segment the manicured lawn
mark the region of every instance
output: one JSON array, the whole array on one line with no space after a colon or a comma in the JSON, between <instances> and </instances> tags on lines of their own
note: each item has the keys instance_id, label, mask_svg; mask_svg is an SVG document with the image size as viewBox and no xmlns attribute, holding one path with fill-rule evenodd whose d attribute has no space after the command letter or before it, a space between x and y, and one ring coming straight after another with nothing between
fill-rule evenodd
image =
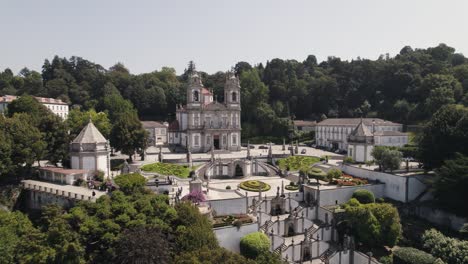
<instances>
[{"instance_id":1,"label":"manicured lawn","mask_svg":"<svg viewBox=\"0 0 468 264\"><path fill-rule=\"evenodd\" d=\"M198 166L195 166L190 169L188 166L168 163L163 163L157 162L159 163L154 163L145 165L141 167L141 170L147 172L154 172L162 175L175 176L182 178L188 178L191 170L195 170Z\"/></svg>"},{"instance_id":2,"label":"manicured lawn","mask_svg":"<svg viewBox=\"0 0 468 264\"><path fill-rule=\"evenodd\" d=\"M278 166L283 170L287 169L290 171L296 171L300 169L301 168L307 168L311 165L320 161L319 157L298 156L290 156L290 157L278 160Z\"/></svg>"}]
</instances>

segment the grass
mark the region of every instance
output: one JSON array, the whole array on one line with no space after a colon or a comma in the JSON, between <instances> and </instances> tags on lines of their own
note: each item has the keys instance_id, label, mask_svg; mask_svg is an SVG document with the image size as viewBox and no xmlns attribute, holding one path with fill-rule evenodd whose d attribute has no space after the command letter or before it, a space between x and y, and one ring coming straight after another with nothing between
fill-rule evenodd
<instances>
[{"instance_id":1,"label":"grass","mask_svg":"<svg viewBox=\"0 0 468 264\"><path fill-rule=\"evenodd\" d=\"M307 168L311 166L311 165L320 161L320 158L316 157L302 156L289 156L291 157L280 159L277 164L280 168L280 169L284 170L286 169L290 171L296 171L302 168Z\"/></svg>"},{"instance_id":2,"label":"grass","mask_svg":"<svg viewBox=\"0 0 468 264\"><path fill-rule=\"evenodd\" d=\"M185 165L180 165L168 163L163 163L157 162L159 163L154 163L145 165L141 167L141 170L147 172L154 172L163 175L172 176L176 176L182 178L188 178L191 170L195 170L198 166L194 166L191 168Z\"/></svg>"}]
</instances>

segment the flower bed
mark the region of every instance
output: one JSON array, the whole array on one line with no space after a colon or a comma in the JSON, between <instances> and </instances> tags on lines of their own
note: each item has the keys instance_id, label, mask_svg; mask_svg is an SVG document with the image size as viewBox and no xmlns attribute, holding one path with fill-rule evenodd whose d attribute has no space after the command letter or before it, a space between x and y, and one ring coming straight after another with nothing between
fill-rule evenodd
<instances>
[{"instance_id":1,"label":"flower bed","mask_svg":"<svg viewBox=\"0 0 468 264\"><path fill-rule=\"evenodd\" d=\"M182 178L188 178L190 173L191 169L195 169L196 167L189 168L188 166L184 165L180 165L168 163L163 163L157 162L159 163L154 163L145 165L141 167L141 170L147 172L154 172L162 175L171 176L176 176Z\"/></svg>"},{"instance_id":2,"label":"flower bed","mask_svg":"<svg viewBox=\"0 0 468 264\"><path fill-rule=\"evenodd\" d=\"M339 186L355 186L368 184L368 181L365 179L360 178L351 176L352 175L343 174L340 178L331 180L333 181L330 182Z\"/></svg>"},{"instance_id":3,"label":"flower bed","mask_svg":"<svg viewBox=\"0 0 468 264\"><path fill-rule=\"evenodd\" d=\"M299 189L299 186L295 185L289 185L285 186L286 191L287 190L294 191Z\"/></svg>"},{"instance_id":4,"label":"flower bed","mask_svg":"<svg viewBox=\"0 0 468 264\"><path fill-rule=\"evenodd\" d=\"M271 186L268 184L261 181L255 180L247 180L249 181L244 181L240 183L239 187L242 189L249 191L256 192L262 191L266 191L270 190Z\"/></svg>"},{"instance_id":5,"label":"flower bed","mask_svg":"<svg viewBox=\"0 0 468 264\"><path fill-rule=\"evenodd\" d=\"M250 216L243 214L235 215L237 214L233 215L223 216L214 217L213 220L213 228L227 226L233 225L235 226L239 226L243 224L251 223L253 222Z\"/></svg>"},{"instance_id":6,"label":"flower bed","mask_svg":"<svg viewBox=\"0 0 468 264\"><path fill-rule=\"evenodd\" d=\"M311 165L320 161L320 158L316 157L302 156L292 156L278 160L278 166L283 170L296 171L302 168L309 168Z\"/></svg>"}]
</instances>

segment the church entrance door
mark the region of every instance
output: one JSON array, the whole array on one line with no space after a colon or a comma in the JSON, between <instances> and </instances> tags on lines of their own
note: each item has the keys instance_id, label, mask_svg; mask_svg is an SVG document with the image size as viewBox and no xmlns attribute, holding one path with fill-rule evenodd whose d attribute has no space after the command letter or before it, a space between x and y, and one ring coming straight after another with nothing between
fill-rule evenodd
<instances>
[{"instance_id":1,"label":"church entrance door","mask_svg":"<svg viewBox=\"0 0 468 264\"><path fill-rule=\"evenodd\" d=\"M214 140L213 144L215 149L218 150L220 149L220 144L219 135L214 135Z\"/></svg>"}]
</instances>

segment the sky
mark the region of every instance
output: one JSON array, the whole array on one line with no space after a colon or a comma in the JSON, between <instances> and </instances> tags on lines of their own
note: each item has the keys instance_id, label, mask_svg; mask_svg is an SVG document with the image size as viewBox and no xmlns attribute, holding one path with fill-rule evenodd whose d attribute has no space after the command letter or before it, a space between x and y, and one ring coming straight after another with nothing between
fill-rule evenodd
<instances>
[{"instance_id":1,"label":"sky","mask_svg":"<svg viewBox=\"0 0 468 264\"><path fill-rule=\"evenodd\" d=\"M254 64L263 63L274 58L304 60L311 54L321 61L332 55L347 60L358 57L372 59L378 59L379 55L389 53L392 57L407 45L417 48L425 48L444 43L455 48L457 52L468 55L468 22L466 16L468 9L468 0L322 0L237 0L233 1L215 0L166 0L134 0L130 1L108 0L0 0L0 70L10 67L16 74L24 67L40 71L45 59L51 60L55 55L62 57L78 56L108 68L118 62L122 63L134 74L154 71L166 66L175 68L178 74L182 73L191 59L199 70L211 73L228 70L241 60Z\"/></svg>"}]
</instances>

